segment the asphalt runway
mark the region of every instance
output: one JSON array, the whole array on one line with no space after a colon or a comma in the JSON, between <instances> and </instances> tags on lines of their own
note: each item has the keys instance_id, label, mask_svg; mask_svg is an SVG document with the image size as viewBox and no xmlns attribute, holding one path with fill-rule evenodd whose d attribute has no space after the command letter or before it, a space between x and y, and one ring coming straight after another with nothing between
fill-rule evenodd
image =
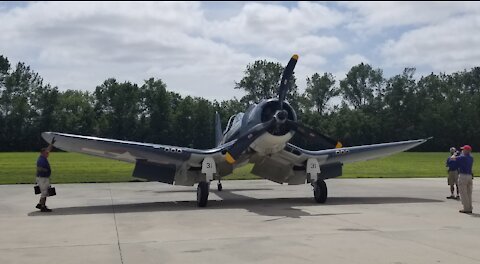
<instances>
[{"instance_id":1,"label":"asphalt runway","mask_svg":"<svg viewBox=\"0 0 480 264\"><path fill-rule=\"evenodd\" d=\"M445 179L437 179L328 179L329 198L326 204L315 204L310 185L288 186L262 180L252 181L224 181L222 192L216 191L216 183L212 183L208 207L196 208L196 188L171 186L159 183L56 184L57 196L49 198L47 205L55 211L51 213L41 213L34 208L39 198L33 194L33 185L0 185L0 264L103 263L131 264L142 263L366 263L480 263L480 217L479 192L478 179L474 180L474 215L459 214L460 201L444 199L450 193Z\"/></svg>"}]
</instances>

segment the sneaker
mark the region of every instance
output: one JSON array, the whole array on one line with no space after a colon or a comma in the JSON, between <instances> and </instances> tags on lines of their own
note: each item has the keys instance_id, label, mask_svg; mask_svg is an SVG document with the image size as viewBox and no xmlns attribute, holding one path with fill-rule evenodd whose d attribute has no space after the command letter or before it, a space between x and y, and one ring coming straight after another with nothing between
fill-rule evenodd
<instances>
[{"instance_id":1,"label":"sneaker","mask_svg":"<svg viewBox=\"0 0 480 264\"><path fill-rule=\"evenodd\" d=\"M469 211L461 210L458 212L468 214L472 214L472 211Z\"/></svg>"},{"instance_id":2,"label":"sneaker","mask_svg":"<svg viewBox=\"0 0 480 264\"><path fill-rule=\"evenodd\" d=\"M42 207L42 205L41 204L37 204L36 207L37 209L41 209Z\"/></svg>"},{"instance_id":3,"label":"sneaker","mask_svg":"<svg viewBox=\"0 0 480 264\"><path fill-rule=\"evenodd\" d=\"M445 197L448 199L455 199L455 196L451 195L452 196Z\"/></svg>"},{"instance_id":4,"label":"sneaker","mask_svg":"<svg viewBox=\"0 0 480 264\"><path fill-rule=\"evenodd\" d=\"M45 206L44 205L41 209L41 212L51 212L53 211Z\"/></svg>"},{"instance_id":5,"label":"sneaker","mask_svg":"<svg viewBox=\"0 0 480 264\"><path fill-rule=\"evenodd\" d=\"M460 196L458 194L456 198L454 199L459 200L460 200Z\"/></svg>"}]
</instances>

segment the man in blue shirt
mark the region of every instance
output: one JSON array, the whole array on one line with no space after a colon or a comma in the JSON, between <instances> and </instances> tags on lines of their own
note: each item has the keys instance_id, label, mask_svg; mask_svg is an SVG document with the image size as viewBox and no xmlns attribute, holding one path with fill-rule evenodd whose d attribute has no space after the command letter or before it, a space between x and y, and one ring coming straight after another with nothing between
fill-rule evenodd
<instances>
[{"instance_id":1,"label":"man in blue shirt","mask_svg":"<svg viewBox=\"0 0 480 264\"><path fill-rule=\"evenodd\" d=\"M473 209L472 204L472 195L473 179L472 181L473 175L472 170L473 162L473 158L471 155L472 148L468 145L466 145L461 148L462 150L462 155L455 157L455 155L452 155L451 159L455 161L455 162L458 167L459 172L458 183L458 187L460 191L461 200L463 205L463 210L458 211L461 213L471 214Z\"/></svg>"},{"instance_id":2,"label":"man in blue shirt","mask_svg":"<svg viewBox=\"0 0 480 264\"><path fill-rule=\"evenodd\" d=\"M448 177L447 182L450 187L451 195L446 199L458 199L460 198L458 186L458 168L456 162L457 161L452 160L450 156L449 156L446 162L446 167L448 167ZM451 155L456 155L456 149L453 147L451 147L450 150ZM454 196L454 191L455 187L454 186L458 187L457 188L457 196Z\"/></svg>"},{"instance_id":3,"label":"man in blue shirt","mask_svg":"<svg viewBox=\"0 0 480 264\"><path fill-rule=\"evenodd\" d=\"M48 160L49 152L52 150L55 139L51 139L53 140L47 148L42 148L40 155L37 160L37 165L36 182L40 189L41 193L41 197L39 202L35 207L43 212L51 212L51 209L47 208L46 203L47 198L49 195L48 190L50 187L50 181L51 169Z\"/></svg>"}]
</instances>

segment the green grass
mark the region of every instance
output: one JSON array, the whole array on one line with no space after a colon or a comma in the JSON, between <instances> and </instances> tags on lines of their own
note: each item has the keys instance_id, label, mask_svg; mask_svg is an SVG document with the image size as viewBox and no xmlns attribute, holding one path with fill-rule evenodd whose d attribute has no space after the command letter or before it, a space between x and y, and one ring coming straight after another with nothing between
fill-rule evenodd
<instances>
[{"instance_id":1,"label":"green grass","mask_svg":"<svg viewBox=\"0 0 480 264\"><path fill-rule=\"evenodd\" d=\"M342 178L377 178L432 177L446 177L445 161L449 153L400 153L389 157L365 162L345 164ZM131 176L135 164L133 164L73 153L52 152L49 159L52 169L52 183L102 182L122 182L134 180ZM39 153L0 153L0 184L33 183L35 179L36 161ZM225 179L259 179L250 173L252 165L247 165L236 170L230 175ZM474 172L480 173L480 154L475 153L474 157L477 161L474 165Z\"/></svg>"},{"instance_id":2,"label":"green grass","mask_svg":"<svg viewBox=\"0 0 480 264\"><path fill-rule=\"evenodd\" d=\"M346 164L344 167L344 173L343 178L401 178L446 177L447 175L445 163L450 153L428 152L424 153L416 152L403 152L401 153L384 158L375 160ZM474 165L473 172L480 172L480 154L474 153L473 158L478 161Z\"/></svg>"},{"instance_id":3,"label":"green grass","mask_svg":"<svg viewBox=\"0 0 480 264\"><path fill-rule=\"evenodd\" d=\"M75 153L57 152L50 153L49 161L52 169L52 183L101 182L121 182L133 180L131 176L135 164L94 157ZM36 163L39 153L16 153L0 153L0 184L27 183L35 183Z\"/></svg>"}]
</instances>

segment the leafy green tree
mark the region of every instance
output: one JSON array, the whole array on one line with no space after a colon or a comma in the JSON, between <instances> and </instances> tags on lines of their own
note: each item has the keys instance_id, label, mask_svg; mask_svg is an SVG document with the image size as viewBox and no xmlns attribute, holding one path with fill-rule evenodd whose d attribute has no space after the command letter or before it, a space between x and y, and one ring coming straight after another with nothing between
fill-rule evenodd
<instances>
[{"instance_id":1,"label":"leafy green tree","mask_svg":"<svg viewBox=\"0 0 480 264\"><path fill-rule=\"evenodd\" d=\"M8 73L10 69L10 63L8 59L9 58L3 57L5 56L0 55L0 78L2 78L3 79Z\"/></svg>"},{"instance_id":2,"label":"leafy green tree","mask_svg":"<svg viewBox=\"0 0 480 264\"><path fill-rule=\"evenodd\" d=\"M172 106L171 108L171 97L169 93L166 89L166 84L159 79L149 78L151 79L145 81L144 85L141 87L143 104L143 109L142 118L144 118L143 125L141 125L144 134L143 139L149 142L160 143L166 144L170 142L169 138L171 134Z\"/></svg>"},{"instance_id":3,"label":"leafy green tree","mask_svg":"<svg viewBox=\"0 0 480 264\"><path fill-rule=\"evenodd\" d=\"M260 100L268 98L274 98L278 97L278 90L284 68L280 63L269 62L265 60L258 60L251 64L247 65L245 72L245 76L240 81L235 83L235 89L243 89L247 94L239 100L246 106L253 103L258 103ZM285 99L293 105L297 105L298 97L298 89L295 80L296 80L294 74L288 82L289 90Z\"/></svg>"},{"instance_id":4,"label":"leafy green tree","mask_svg":"<svg viewBox=\"0 0 480 264\"><path fill-rule=\"evenodd\" d=\"M310 77L307 77L307 84L304 95L306 99L307 105L305 105L309 108L313 107L317 113L321 114L325 112L325 109L328 101L333 97L338 95L339 91L334 87L335 83L335 77L330 73L324 73L321 77L317 72Z\"/></svg>"},{"instance_id":5,"label":"leafy green tree","mask_svg":"<svg viewBox=\"0 0 480 264\"><path fill-rule=\"evenodd\" d=\"M45 131L49 131L54 129L54 123L56 118L54 113L58 100L59 96L59 92L57 87L52 87L48 84L43 86L34 87L35 91L34 92L35 96L31 97L30 99L32 106L33 114L32 116L34 125L33 134L36 135L37 144L41 146L45 142L40 138L40 134Z\"/></svg>"},{"instance_id":6,"label":"leafy green tree","mask_svg":"<svg viewBox=\"0 0 480 264\"><path fill-rule=\"evenodd\" d=\"M350 69L346 76L346 78L340 81L340 93L344 96L345 100L351 104L356 109L374 105L374 104L379 102L383 96L383 86L384 82L382 69L374 69L368 64L360 63Z\"/></svg>"},{"instance_id":7,"label":"leafy green tree","mask_svg":"<svg viewBox=\"0 0 480 264\"><path fill-rule=\"evenodd\" d=\"M215 114L213 106L211 102L205 99L197 97L194 101L194 105L192 106L194 109L194 113L193 117L194 125L193 132L194 130L193 139L193 144L195 147L205 149L214 147L214 137L215 133L214 128L214 120Z\"/></svg>"},{"instance_id":8,"label":"leafy green tree","mask_svg":"<svg viewBox=\"0 0 480 264\"><path fill-rule=\"evenodd\" d=\"M54 126L57 131L68 133L86 135L91 135L95 133L94 129L96 122L94 108L94 97L88 92L73 90L68 90L59 94L58 100L55 106L54 121L55 125Z\"/></svg>"},{"instance_id":9,"label":"leafy green tree","mask_svg":"<svg viewBox=\"0 0 480 264\"><path fill-rule=\"evenodd\" d=\"M194 147L194 143L195 113L195 107L193 107L195 103L194 98L188 96L182 100L179 100L174 112L173 116L174 120L173 125L171 136L175 139L174 144L179 146L190 147Z\"/></svg>"},{"instance_id":10,"label":"leafy green tree","mask_svg":"<svg viewBox=\"0 0 480 264\"><path fill-rule=\"evenodd\" d=\"M427 136L434 136L435 145L442 146L447 146L448 135L454 131L450 129L447 124L452 121L452 110L454 106L447 103L448 97L441 91L447 89L446 76L442 74L438 75L433 73L420 79L417 84L418 88L417 97L419 124L422 124L419 132L423 132Z\"/></svg>"},{"instance_id":11,"label":"leafy green tree","mask_svg":"<svg viewBox=\"0 0 480 264\"><path fill-rule=\"evenodd\" d=\"M395 140L402 140L411 138L418 134L418 130L422 127L418 118L418 114L422 107L420 101L423 98L417 98L417 84L413 76L415 72L415 68L405 68L403 73L395 76L387 80L385 90L385 94L383 108L379 113L381 119L381 133L378 134L382 141Z\"/></svg>"},{"instance_id":12,"label":"leafy green tree","mask_svg":"<svg viewBox=\"0 0 480 264\"><path fill-rule=\"evenodd\" d=\"M480 67L476 67L468 71L463 71L444 76L444 80L447 84L442 91L445 97L444 104L448 105L449 109L447 110L451 118L446 120L448 120L447 124L443 130L449 133L445 138L449 145L457 145L469 144L476 148L480 148L480 139L476 136L478 128L480 125L480 107L478 102L480 102ZM442 144L440 141L438 145Z\"/></svg>"},{"instance_id":13,"label":"leafy green tree","mask_svg":"<svg viewBox=\"0 0 480 264\"><path fill-rule=\"evenodd\" d=\"M45 84L40 76L23 63L19 63L12 67L6 57L0 55L0 151L37 150L46 143L39 137L42 131L55 131L159 143L200 148L208 148L213 146L215 110L221 114L223 129L231 115L245 111L247 104L254 103L266 98L277 97L279 83L283 68L281 64L264 61L258 61L248 65L242 80L235 85L235 89L242 89L247 93L243 98L212 102L202 98L182 97L177 93L167 90L167 86L159 79L150 78L140 87L129 82L119 83L114 79L108 79L92 93L70 90L61 93L56 87ZM311 75L308 79L304 95L299 96L294 76L290 81L291 88L287 99L297 111L301 122L324 134L341 141L347 146L433 136L435 138L415 150L444 151L451 146L470 144L475 149L480 148L480 139L476 136L480 120L480 67L449 74L442 73L423 76L416 81L414 68L406 68L402 73L385 80L381 69L373 69L370 65L362 63L353 67L340 83L340 88L336 90L334 77L329 73ZM295 137L294 142L311 149L322 148L318 144ZM328 99L338 95L343 98L342 104L327 108Z\"/></svg>"},{"instance_id":14,"label":"leafy green tree","mask_svg":"<svg viewBox=\"0 0 480 264\"><path fill-rule=\"evenodd\" d=\"M51 119L49 116L50 111L40 108L34 107L42 107L37 104L39 97L45 96L44 89L53 90L48 86L44 87L42 78L23 63L18 63L15 70L3 77L2 91L0 99L1 110L3 117L1 138L2 143L0 147L4 150L16 150L39 149L40 138L38 125L42 121L46 122ZM5 73L6 66L5 59L3 65Z\"/></svg>"},{"instance_id":15,"label":"leafy green tree","mask_svg":"<svg viewBox=\"0 0 480 264\"><path fill-rule=\"evenodd\" d=\"M107 80L101 85L96 87L94 94L95 98L95 110L98 121L97 133L103 136L114 138L123 139L135 140L140 137L136 134L138 127L138 119L141 112L140 108L141 100L140 102L141 95L139 87L135 84L129 82L119 83L114 79L112 78Z\"/></svg>"}]
</instances>

